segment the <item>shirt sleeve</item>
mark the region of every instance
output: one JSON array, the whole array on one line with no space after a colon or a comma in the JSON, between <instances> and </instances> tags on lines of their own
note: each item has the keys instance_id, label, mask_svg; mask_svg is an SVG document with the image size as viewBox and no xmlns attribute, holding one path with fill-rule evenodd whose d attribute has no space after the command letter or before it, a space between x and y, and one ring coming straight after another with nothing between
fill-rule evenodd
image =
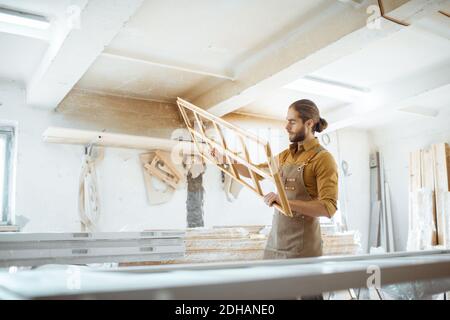
<instances>
[{"instance_id":1,"label":"shirt sleeve","mask_svg":"<svg viewBox=\"0 0 450 320\"><path fill-rule=\"evenodd\" d=\"M327 211L330 218L334 215L337 210L338 190L338 169L333 157L329 152L325 152L318 160L315 164L315 170L317 185L318 195L318 199L325 207Z\"/></svg>"}]
</instances>

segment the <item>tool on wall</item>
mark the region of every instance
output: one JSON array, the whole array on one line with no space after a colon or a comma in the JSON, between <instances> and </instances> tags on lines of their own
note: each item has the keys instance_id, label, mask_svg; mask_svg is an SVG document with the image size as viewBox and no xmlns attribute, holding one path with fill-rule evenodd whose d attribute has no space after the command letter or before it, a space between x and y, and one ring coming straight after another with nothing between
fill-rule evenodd
<instances>
[{"instance_id":1,"label":"tool on wall","mask_svg":"<svg viewBox=\"0 0 450 320\"><path fill-rule=\"evenodd\" d=\"M98 231L98 227L97 225L100 214L100 210L98 192L97 178L95 166L98 161L102 159L102 153L98 152L102 149L94 149L95 143L93 142L84 147L84 154L82 159L82 163L79 186L78 208L82 231L87 231L91 232Z\"/></svg>"},{"instance_id":2,"label":"tool on wall","mask_svg":"<svg viewBox=\"0 0 450 320\"><path fill-rule=\"evenodd\" d=\"M225 175L222 171L222 175L223 187L226 197L227 201L232 202L236 200L238 198L239 194L243 187L242 185L238 183L232 178L228 175Z\"/></svg>"},{"instance_id":3,"label":"tool on wall","mask_svg":"<svg viewBox=\"0 0 450 320\"><path fill-rule=\"evenodd\" d=\"M151 205L154 205L164 203L171 199L175 190L181 188L185 185L185 177L181 165L175 165L170 158L170 153L161 150L157 150L145 154L141 154L140 158L143 168L145 183L147 191L148 200Z\"/></svg>"}]
</instances>

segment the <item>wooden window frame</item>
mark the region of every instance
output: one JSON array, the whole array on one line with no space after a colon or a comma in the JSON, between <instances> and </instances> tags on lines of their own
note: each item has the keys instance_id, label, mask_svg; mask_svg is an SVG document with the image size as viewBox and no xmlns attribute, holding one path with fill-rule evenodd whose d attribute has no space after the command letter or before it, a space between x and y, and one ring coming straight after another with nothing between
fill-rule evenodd
<instances>
[{"instance_id":1,"label":"wooden window frame","mask_svg":"<svg viewBox=\"0 0 450 320\"><path fill-rule=\"evenodd\" d=\"M219 169L239 183L248 188L259 196L263 198L264 196L259 180L259 176L271 181L275 186L280 199L281 204L274 205L280 212L290 217L293 217L280 175L276 161L273 156L269 143L261 139L257 136L233 125L178 97L177 104L183 119L200 156L207 161L217 166ZM263 170L251 162L250 156L245 141L247 139L251 140L259 146L263 148L268 166L269 172ZM222 128L230 129L238 137L243 151L244 157L229 148L225 137L223 133ZM248 183L242 179L234 166L235 162L243 165L248 169L252 183ZM206 127L203 120L205 119L211 122L220 142L215 141L206 135ZM210 154L211 148L215 148L225 156L226 161L225 165L219 164ZM193 119L189 118L187 110L193 115Z\"/></svg>"}]
</instances>

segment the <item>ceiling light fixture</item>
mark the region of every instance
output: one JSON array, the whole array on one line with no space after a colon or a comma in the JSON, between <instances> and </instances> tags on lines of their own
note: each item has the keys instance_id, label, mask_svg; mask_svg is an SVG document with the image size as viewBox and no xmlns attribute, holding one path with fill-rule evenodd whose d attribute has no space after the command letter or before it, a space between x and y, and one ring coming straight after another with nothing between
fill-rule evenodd
<instances>
[{"instance_id":1,"label":"ceiling light fixture","mask_svg":"<svg viewBox=\"0 0 450 320\"><path fill-rule=\"evenodd\" d=\"M438 110L431 108L424 107L420 106L409 106L398 109L398 111L404 112L421 116L434 118L438 116L439 112Z\"/></svg>"},{"instance_id":2,"label":"ceiling light fixture","mask_svg":"<svg viewBox=\"0 0 450 320\"><path fill-rule=\"evenodd\" d=\"M306 76L283 87L284 88L323 96L333 98L344 101L354 101L361 98L366 95L371 91L368 89L359 87L330 80L320 78L312 76Z\"/></svg>"},{"instance_id":3,"label":"ceiling light fixture","mask_svg":"<svg viewBox=\"0 0 450 320\"><path fill-rule=\"evenodd\" d=\"M0 7L0 22L18 25L31 28L40 29L44 30L49 27L50 23L46 17L44 16L24 12Z\"/></svg>"}]
</instances>

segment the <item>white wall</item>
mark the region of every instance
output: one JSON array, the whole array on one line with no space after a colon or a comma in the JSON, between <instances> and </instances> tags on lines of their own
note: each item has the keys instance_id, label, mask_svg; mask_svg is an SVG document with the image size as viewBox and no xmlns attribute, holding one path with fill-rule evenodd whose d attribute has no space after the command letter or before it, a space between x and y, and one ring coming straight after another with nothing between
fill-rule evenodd
<instances>
[{"instance_id":1,"label":"white wall","mask_svg":"<svg viewBox=\"0 0 450 320\"><path fill-rule=\"evenodd\" d=\"M434 143L445 142L450 143L450 112L443 109L437 118L429 118L423 117L405 122L398 122L372 130L371 133L375 147L380 151L385 163L385 179L389 183L391 192L391 201L395 239L395 246L397 251L405 250L406 246L408 226L408 170L409 152L426 147Z\"/></svg>"},{"instance_id":2,"label":"white wall","mask_svg":"<svg viewBox=\"0 0 450 320\"><path fill-rule=\"evenodd\" d=\"M339 172L339 199L338 210L341 211L346 220L348 230L358 231L360 235L362 250L367 251L370 210L370 177L369 158L371 147L370 136L366 130L350 128L347 128L329 133L330 139L330 144L325 147L332 153L338 166ZM345 175L342 169L342 161L347 161L349 175Z\"/></svg>"},{"instance_id":3,"label":"white wall","mask_svg":"<svg viewBox=\"0 0 450 320\"><path fill-rule=\"evenodd\" d=\"M74 145L50 144L42 142L41 135L48 126L60 126L77 127L77 124L51 111L33 109L25 104L25 91L13 83L0 83L0 119L18 121L18 148L16 204L16 214L26 217L29 221L23 230L27 232L80 231L77 209L78 185L83 147ZM156 206L148 206L142 173L138 158L139 150L106 148L104 158L98 167L101 214L99 226L102 231L139 230L157 228L184 228L186 224L186 189L175 192L173 200L168 203ZM272 209L268 208L250 191L243 191L239 199L232 203L227 202L225 195L221 190L219 170L209 166L204 177L205 195L205 225L271 224Z\"/></svg>"}]
</instances>

